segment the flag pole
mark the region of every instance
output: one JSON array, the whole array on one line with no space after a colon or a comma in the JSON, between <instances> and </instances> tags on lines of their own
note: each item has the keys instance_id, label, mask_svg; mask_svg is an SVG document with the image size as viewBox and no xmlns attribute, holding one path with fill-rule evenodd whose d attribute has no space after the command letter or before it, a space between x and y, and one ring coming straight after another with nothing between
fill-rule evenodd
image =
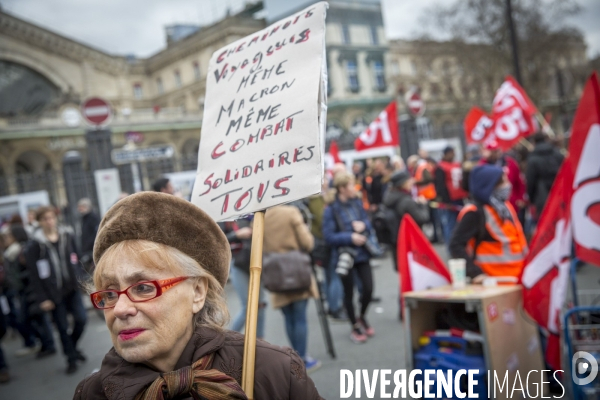
<instances>
[{"instance_id":1,"label":"flag pole","mask_svg":"<svg viewBox=\"0 0 600 400\"><path fill-rule=\"evenodd\" d=\"M543 130L549 137L554 138L556 137L555 133L551 127L543 116L539 110L535 115L538 121L541 125Z\"/></svg>"},{"instance_id":2,"label":"flag pole","mask_svg":"<svg viewBox=\"0 0 600 400\"><path fill-rule=\"evenodd\" d=\"M521 138L519 142L520 144L526 148L530 152L534 150L534 146L527 140L525 138Z\"/></svg>"},{"instance_id":3,"label":"flag pole","mask_svg":"<svg viewBox=\"0 0 600 400\"><path fill-rule=\"evenodd\" d=\"M251 251L249 272L250 274L248 298L247 307L245 337L243 356L242 388L249 400L253 399L255 369L256 349L256 338L260 288L260 279L262 268L265 210L255 212L253 222Z\"/></svg>"}]
</instances>

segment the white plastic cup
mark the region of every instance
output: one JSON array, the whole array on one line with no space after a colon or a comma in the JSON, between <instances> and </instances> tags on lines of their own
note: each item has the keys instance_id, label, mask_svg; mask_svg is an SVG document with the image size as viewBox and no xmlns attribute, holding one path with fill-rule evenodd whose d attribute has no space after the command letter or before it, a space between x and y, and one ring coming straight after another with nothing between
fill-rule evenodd
<instances>
[{"instance_id":1,"label":"white plastic cup","mask_svg":"<svg viewBox=\"0 0 600 400\"><path fill-rule=\"evenodd\" d=\"M453 289L464 289L466 286L466 259L450 259L448 262L450 272L452 279L452 283Z\"/></svg>"}]
</instances>

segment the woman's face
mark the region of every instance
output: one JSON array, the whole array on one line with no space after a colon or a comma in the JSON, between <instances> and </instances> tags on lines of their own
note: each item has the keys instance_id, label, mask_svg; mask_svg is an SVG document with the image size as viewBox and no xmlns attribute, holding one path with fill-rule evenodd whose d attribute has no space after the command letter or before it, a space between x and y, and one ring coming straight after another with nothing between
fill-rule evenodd
<instances>
[{"instance_id":1,"label":"woman's face","mask_svg":"<svg viewBox=\"0 0 600 400\"><path fill-rule=\"evenodd\" d=\"M144 302L133 302L124 294L120 295L116 307L104 310L106 322L115 349L119 355L129 362L147 364L160 371L171 371L182 353L193 332L193 316L203 308L207 290L207 281L204 277L186 280L174 286L157 298ZM186 275L183 271L158 270L145 267L136 257L124 254L116 265L104 265L100 273L104 287L98 289L109 289L124 290L131 285L139 282L172 278Z\"/></svg>"}]
</instances>

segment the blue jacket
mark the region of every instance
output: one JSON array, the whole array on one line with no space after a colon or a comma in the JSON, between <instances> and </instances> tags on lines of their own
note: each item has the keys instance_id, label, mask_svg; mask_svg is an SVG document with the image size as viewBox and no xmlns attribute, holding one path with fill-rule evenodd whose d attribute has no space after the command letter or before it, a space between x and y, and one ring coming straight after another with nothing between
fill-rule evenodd
<instances>
[{"instance_id":1,"label":"blue jacket","mask_svg":"<svg viewBox=\"0 0 600 400\"><path fill-rule=\"evenodd\" d=\"M338 247L349 246L359 249L355 259L355 263L366 262L371 258L370 253L366 250L364 246L359 247L352 244L351 236L353 232L352 225L352 221L359 220L365 223L367 229L362 233L371 237L372 233L372 227L367 214L362 205L362 202L358 199L353 199L343 203L337 197L334 202L325 208L322 225L322 230L323 236L327 244L331 246L333 251L332 256L332 260L336 260L338 255ZM339 215L339 221L344 226L338 227L336 215Z\"/></svg>"}]
</instances>

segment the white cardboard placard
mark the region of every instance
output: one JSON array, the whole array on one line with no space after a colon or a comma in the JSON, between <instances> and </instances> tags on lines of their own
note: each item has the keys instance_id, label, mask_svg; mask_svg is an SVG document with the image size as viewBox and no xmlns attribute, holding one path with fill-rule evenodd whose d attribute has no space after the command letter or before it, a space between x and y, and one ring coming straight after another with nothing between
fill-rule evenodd
<instances>
[{"instance_id":1,"label":"white cardboard placard","mask_svg":"<svg viewBox=\"0 0 600 400\"><path fill-rule=\"evenodd\" d=\"M326 109L325 18L327 3L319 2L256 33L230 44L215 52L210 60L197 175L191 201L205 211L215 220L225 220L303 198L320 192L323 169L323 146Z\"/></svg>"}]
</instances>

